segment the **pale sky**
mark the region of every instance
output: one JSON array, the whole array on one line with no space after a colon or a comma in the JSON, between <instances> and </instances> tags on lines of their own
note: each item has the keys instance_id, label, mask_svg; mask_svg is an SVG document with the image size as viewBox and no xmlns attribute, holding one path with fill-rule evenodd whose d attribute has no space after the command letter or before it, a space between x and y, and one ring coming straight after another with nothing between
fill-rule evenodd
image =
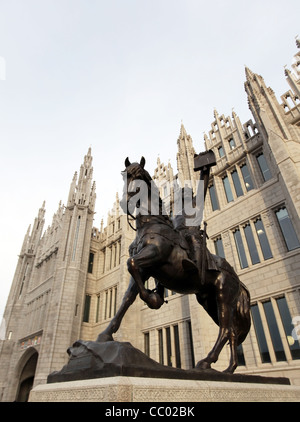
<instances>
[{"instance_id":1,"label":"pale sky","mask_svg":"<svg viewBox=\"0 0 300 422\"><path fill-rule=\"evenodd\" d=\"M89 147L92 147L94 173L97 189L96 215L94 225L98 227L113 204L116 191L121 191L122 179L120 175L127 155L134 162L144 155L147 169L152 175L158 156L166 165L170 159L176 173L177 142L181 121L192 138L197 152L203 151L203 133L210 130L214 107L220 114L231 115L233 107L243 124L251 117L244 88L245 76L244 65L263 76L267 85L271 86L278 98L289 89L284 76L284 65L291 69L292 58L296 52L295 37L300 34L300 0L211 0L16 0L0 0L0 131L1 153L0 179L1 209L0 265L0 321L2 316L26 230L33 221L42 203L46 200L46 230L60 201L66 203L69 188L74 172L78 170Z\"/></svg>"}]
</instances>

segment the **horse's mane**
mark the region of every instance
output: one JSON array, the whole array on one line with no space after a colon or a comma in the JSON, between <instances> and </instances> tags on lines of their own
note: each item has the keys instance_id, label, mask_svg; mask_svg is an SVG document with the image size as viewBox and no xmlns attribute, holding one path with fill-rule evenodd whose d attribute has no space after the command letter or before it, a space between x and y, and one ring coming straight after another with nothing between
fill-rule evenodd
<instances>
[{"instance_id":1,"label":"horse's mane","mask_svg":"<svg viewBox=\"0 0 300 422\"><path fill-rule=\"evenodd\" d=\"M150 185L152 180L153 180L149 173L138 163L131 163L130 166L125 169L125 172L136 179L141 179L145 181L146 181L146 183Z\"/></svg>"}]
</instances>

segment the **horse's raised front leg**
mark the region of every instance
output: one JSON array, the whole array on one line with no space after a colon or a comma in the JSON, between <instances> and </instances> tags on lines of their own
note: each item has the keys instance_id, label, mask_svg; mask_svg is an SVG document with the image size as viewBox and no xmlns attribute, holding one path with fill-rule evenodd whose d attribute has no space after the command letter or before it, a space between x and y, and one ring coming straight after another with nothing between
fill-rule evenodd
<instances>
[{"instance_id":1,"label":"horse's raised front leg","mask_svg":"<svg viewBox=\"0 0 300 422\"><path fill-rule=\"evenodd\" d=\"M121 304L118 310L106 329L98 335L97 340L98 342L113 341L112 335L119 329L121 322L125 314L128 309L132 304L136 298L138 291L137 286L134 279L131 277L127 291L126 291Z\"/></svg>"},{"instance_id":2,"label":"horse's raised front leg","mask_svg":"<svg viewBox=\"0 0 300 422\"><path fill-rule=\"evenodd\" d=\"M162 306L164 302L163 297L159 294L153 291L148 290L144 286L145 279L142 274L150 267L156 265L160 260L157 246L153 245L148 245L142 249L139 253L129 258L127 262L128 270L132 276L136 283L141 299L146 302L149 307L153 309L158 309Z\"/></svg>"}]
</instances>

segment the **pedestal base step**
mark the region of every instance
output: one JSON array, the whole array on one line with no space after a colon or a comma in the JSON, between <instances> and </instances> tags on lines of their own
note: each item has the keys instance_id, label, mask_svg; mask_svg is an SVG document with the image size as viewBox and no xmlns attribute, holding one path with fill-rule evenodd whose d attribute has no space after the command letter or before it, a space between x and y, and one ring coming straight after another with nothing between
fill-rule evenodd
<instances>
[{"instance_id":1,"label":"pedestal base step","mask_svg":"<svg viewBox=\"0 0 300 422\"><path fill-rule=\"evenodd\" d=\"M165 402L279 402L300 402L300 386L250 383L194 380L163 379L155 378L129 377L117 376L116 377L98 378L88 380L72 381L38 385L30 392L29 402Z\"/></svg>"}]
</instances>

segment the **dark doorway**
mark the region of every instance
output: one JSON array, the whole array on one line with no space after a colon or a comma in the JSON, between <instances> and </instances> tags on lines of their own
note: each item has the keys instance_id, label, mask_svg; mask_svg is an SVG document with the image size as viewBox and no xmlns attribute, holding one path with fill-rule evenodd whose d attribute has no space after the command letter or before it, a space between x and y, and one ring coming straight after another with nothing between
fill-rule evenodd
<instances>
[{"instance_id":1,"label":"dark doorway","mask_svg":"<svg viewBox=\"0 0 300 422\"><path fill-rule=\"evenodd\" d=\"M30 356L24 365L24 366L21 372L18 391L16 401L19 402L27 402L29 397L29 394L33 386L34 378L35 373L37 364L38 356L38 354L35 350L34 353L30 355Z\"/></svg>"},{"instance_id":2,"label":"dark doorway","mask_svg":"<svg viewBox=\"0 0 300 422\"><path fill-rule=\"evenodd\" d=\"M16 401L19 402L28 402L29 394L31 390L33 385L34 377L30 377L21 382L19 389L19 391L18 396Z\"/></svg>"}]
</instances>

